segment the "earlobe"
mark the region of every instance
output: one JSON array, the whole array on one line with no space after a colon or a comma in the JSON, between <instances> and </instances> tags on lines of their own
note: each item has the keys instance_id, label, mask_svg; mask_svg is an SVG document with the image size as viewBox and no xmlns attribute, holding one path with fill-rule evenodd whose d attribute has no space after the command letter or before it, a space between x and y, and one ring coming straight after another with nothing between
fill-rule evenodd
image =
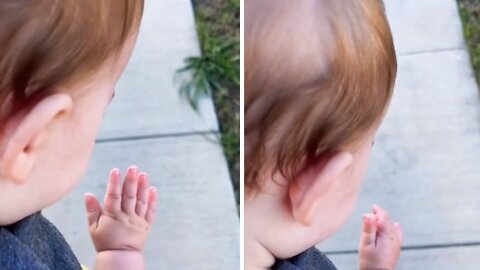
<instances>
[{"instance_id":1,"label":"earlobe","mask_svg":"<svg viewBox=\"0 0 480 270\"><path fill-rule=\"evenodd\" d=\"M2 139L2 148L0 154L0 172L3 177L10 180L19 185L24 184L28 178L37 160L37 153L48 133L48 129L51 124L71 111L73 104L72 99L69 95L62 93L55 93L39 99L36 103L29 107L27 112L22 112L21 115L15 115L9 118L5 127L8 129Z\"/></svg>"},{"instance_id":2,"label":"earlobe","mask_svg":"<svg viewBox=\"0 0 480 270\"><path fill-rule=\"evenodd\" d=\"M314 163L289 184L288 191L291 207L293 217L299 222L306 226L308 226L312 224L322 196L330 190L338 176L342 174L349 166L352 162L353 158L351 153L347 152L339 152L332 155L319 158L315 165Z\"/></svg>"}]
</instances>

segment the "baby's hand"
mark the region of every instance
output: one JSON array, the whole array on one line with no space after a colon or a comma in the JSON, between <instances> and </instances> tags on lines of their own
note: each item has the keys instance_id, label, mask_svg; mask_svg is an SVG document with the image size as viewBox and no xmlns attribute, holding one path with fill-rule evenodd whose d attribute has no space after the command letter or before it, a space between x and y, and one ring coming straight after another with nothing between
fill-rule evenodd
<instances>
[{"instance_id":1,"label":"baby's hand","mask_svg":"<svg viewBox=\"0 0 480 270\"><path fill-rule=\"evenodd\" d=\"M110 172L110 176L104 202L104 207L102 208L97 198L91 194L86 194L85 201L87 210L89 229L93 242L97 252L110 251L142 251L154 219L157 196L155 187L149 186L148 177L146 173L139 173L137 168L133 166L128 169L123 186L120 176L120 170L114 169Z\"/></svg>"},{"instance_id":2,"label":"baby's hand","mask_svg":"<svg viewBox=\"0 0 480 270\"><path fill-rule=\"evenodd\" d=\"M373 207L373 214L365 214L363 218L363 230L359 246L359 256L360 270L391 270L395 269L397 263L400 255L400 251L403 240L403 234L400 225L397 223L392 223L387 213L383 209L375 205Z\"/></svg>"}]
</instances>

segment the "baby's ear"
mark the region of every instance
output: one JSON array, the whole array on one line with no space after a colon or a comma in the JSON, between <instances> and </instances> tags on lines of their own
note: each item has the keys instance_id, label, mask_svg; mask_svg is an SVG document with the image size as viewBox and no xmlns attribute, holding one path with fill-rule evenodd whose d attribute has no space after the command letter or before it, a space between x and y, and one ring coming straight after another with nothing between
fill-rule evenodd
<instances>
[{"instance_id":1,"label":"baby's ear","mask_svg":"<svg viewBox=\"0 0 480 270\"><path fill-rule=\"evenodd\" d=\"M38 158L39 149L43 146L44 140L48 133L51 124L63 117L70 112L73 105L72 99L69 95L62 93L56 93L41 98L37 101L25 111L18 112L7 119L1 142L0 159L0 173L3 178L10 180L19 185L24 184L32 170L34 165Z\"/></svg>"},{"instance_id":2,"label":"baby's ear","mask_svg":"<svg viewBox=\"0 0 480 270\"><path fill-rule=\"evenodd\" d=\"M317 161L302 172L296 178L291 181L288 188L289 196L293 217L299 222L306 226L311 225L315 216L319 202L324 194L328 192L338 178L349 166L352 162L353 158L351 153L347 152L338 152L332 155L327 155L320 157Z\"/></svg>"}]
</instances>

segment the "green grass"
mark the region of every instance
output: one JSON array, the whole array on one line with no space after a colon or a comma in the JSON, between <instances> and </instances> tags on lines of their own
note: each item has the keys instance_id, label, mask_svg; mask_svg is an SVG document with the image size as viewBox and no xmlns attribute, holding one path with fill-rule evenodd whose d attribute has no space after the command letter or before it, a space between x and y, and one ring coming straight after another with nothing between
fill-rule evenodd
<instances>
[{"instance_id":1,"label":"green grass","mask_svg":"<svg viewBox=\"0 0 480 270\"><path fill-rule=\"evenodd\" d=\"M480 0L458 0L460 15L462 20L463 26L463 30L466 41L470 54L471 61L475 72L475 76L478 84L480 81Z\"/></svg>"},{"instance_id":2,"label":"green grass","mask_svg":"<svg viewBox=\"0 0 480 270\"><path fill-rule=\"evenodd\" d=\"M239 136L240 128L239 123L240 71L240 40L239 36L240 16L240 0L193 0L198 36L201 48L201 56L196 56L185 59L185 65L178 72L187 76L180 88L180 94L189 101L193 109L198 110L198 100L204 95L213 97L218 117L220 121L221 139L224 151L228 161L237 203L239 202L239 178L240 140Z\"/></svg>"}]
</instances>

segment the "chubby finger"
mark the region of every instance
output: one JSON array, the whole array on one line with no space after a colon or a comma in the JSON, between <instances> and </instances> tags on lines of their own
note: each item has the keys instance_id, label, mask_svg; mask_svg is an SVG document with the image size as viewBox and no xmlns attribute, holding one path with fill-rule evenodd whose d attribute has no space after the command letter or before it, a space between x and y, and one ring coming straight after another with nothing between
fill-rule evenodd
<instances>
[{"instance_id":1,"label":"chubby finger","mask_svg":"<svg viewBox=\"0 0 480 270\"><path fill-rule=\"evenodd\" d=\"M122 188L121 183L120 169L116 168L110 171L109 179L106 193L104 201L105 205L105 209L110 213L115 213L120 211L121 207Z\"/></svg>"},{"instance_id":2,"label":"chubby finger","mask_svg":"<svg viewBox=\"0 0 480 270\"><path fill-rule=\"evenodd\" d=\"M102 212L100 203L99 202L95 195L87 193L86 195L85 193L85 204L87 213L88 223L89 226L96 226L100 217Z\"/></svg>"},{"instance_id":3,"label":"chubby finger","mask_svg":"<svg viewBox=\"0 0 480 270\"><path fill-rule=\"evenodd\" d=\"M392 231L393 226L392 222L391 222L387 212L382 208L377 205L373 205L372 209L377 218L377 229L379 234L390 234Z\"/></svg>"},{"instance_id":4,"label":"chubby finger","mask_svg":"<svg viewBox=\"0 0 480 270\"><path fill-rule=\"evenodd\" d=\"M123 186L122 195L122 201L121 206L123 211L128 214L131 215L135 214L135 209L137 201L138 178L138 169L135 165L128 168L127 172Z\"/></svg>"},{"instance_id":5,"label":"chubby finger","mask_svg":"<svg viewBox=\"0 0 480 270\"><path fill-rule=\"evenodd\" d=\"M157 191L155 187L150 187L149 189L148 208L146 214L145 219L149 225L153 224L154 218L155 218L157 199Z\"/></svg>"},{"instance_id":6,"label":"chubby finger","mask_svg":"<svg viewBox=\"0 0 480 270\"><path fill-rule=\"evenodd\" d=\"M139 174L139 179L137 193L137 199L135 211L138 216L142 218L144 218L146 214L148 207L148 199L149 193L148 189L149 185L148 176L147 174L143 172Z\"/></svg>"},{"instance_id":7,"label":"chubby finger","mask_svg":"<svg viewBox=\"0 0 480 270\"><path fill-rule=\"evenodd\" d=\"M374 214L364 214L363 217L363 229L360 241L360 245L375 245L377 232L377 225L376 218Z\"/></svg>"},{"instance_id":8,"label":"chubby finger","mask_svg":"<svg viewBox=\"0 0 480 270\"><path fill-rule=\"evenodd\" d=\"M404 237L403 231L399 223L395 223L394 226L396 232L399 240L401 245L402 243L403 245Z\"/></svg>"},{"instance_id":9,"label":"chubby finger","mask_svg":"<svg viewBox=\"0 0 480 270\"><path fill-rule=\"evenodd\" d=\"M389 219L388 214L384 209L379 206L375 204L372 206L372 210L375 215L376 215L379 220L388 219Z\"/></svg>"}]
</instances>

